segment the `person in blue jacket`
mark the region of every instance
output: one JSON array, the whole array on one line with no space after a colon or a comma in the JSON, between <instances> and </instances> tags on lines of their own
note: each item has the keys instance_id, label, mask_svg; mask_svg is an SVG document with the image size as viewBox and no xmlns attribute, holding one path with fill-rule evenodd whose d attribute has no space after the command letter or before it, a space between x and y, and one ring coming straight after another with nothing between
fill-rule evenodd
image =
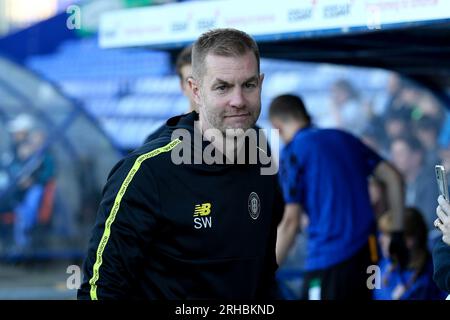
<instances>
[{"instance_id":1,"label":"person in blue jacket","mask_svg":"<svg viewBox=\"0 0 450 320\"><path fill-rule=\"evenodd\" d=\"M377 249L375 233L376 228L375 217L369 198L368 185L369 176L373 175L386 185L390 208L394 214L394 232L391 247L393 256L403 265L406 260L406 249L403 238L403 218L404 200L401 176L394 168L360 140L349 133L339 129L320 129L311 125L311 119L301 99L293 95L282 95L274 99L270 105L269 116L273 126L280 131L280 135L286 144L280 158L280 182L286 204L283 218L278 228L277 251L277 260L280 265L294 241L302 214L306 214L310 220L306 230L307 246L304 283L301 295L301 299L371 299L372 293L367 286L367 267L377 263Z\"/></svg>"}]
</instances>

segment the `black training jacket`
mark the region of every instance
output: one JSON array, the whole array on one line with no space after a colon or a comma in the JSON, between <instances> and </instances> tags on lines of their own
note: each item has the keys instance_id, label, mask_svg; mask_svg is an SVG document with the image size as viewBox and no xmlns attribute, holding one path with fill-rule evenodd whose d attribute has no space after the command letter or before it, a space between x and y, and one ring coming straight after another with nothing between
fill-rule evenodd
<instances>
[{"instance_id":1,"label":"black training jacket","mask_svg":"<svg viewBox=\"0 0 450 320\"><path fill-rule=\"evenodd\" d=\"M171 159L171 151L186 142L170 138L174 129L182 128L194 133L193 125L199 114L193 113L176 117L167 121L167 128L159 138L146 144L123 159L112 169L105 187L87 254L83 265L84 279L78 293L78 299L265 299L274 297L275 273L277 266L275 257L276 227L281 217L284 203L278 187L276 175L260 175L261 164L189 164L175 165ZM200 148L205 148L205 141Z\"/></svg>"}]
</instances>

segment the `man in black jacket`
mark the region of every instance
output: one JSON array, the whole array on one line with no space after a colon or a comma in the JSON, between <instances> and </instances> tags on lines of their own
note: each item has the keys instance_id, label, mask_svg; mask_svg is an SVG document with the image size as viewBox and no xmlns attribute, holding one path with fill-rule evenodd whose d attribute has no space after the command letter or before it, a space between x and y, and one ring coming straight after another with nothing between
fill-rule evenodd
<instances>
[{"instance_id":1,"label":"man in black jacket","mask_svg":"<svg viewBox=\"0 0 450 320\"><path fill-rule=\"evenodd\" d=\"M110 173L103 195L84 266L84 280L78 292L78 299L244 299L273 298L275 290L275 271L277 267L275 255L276 227L283 210L283 203L275 175L263 174L264 165L246 160L244 164L235 164L236 155L253 154L263 157L266 149L250 139L241 144L229 143L252 129L260 113L263 76L260 72L258 47L253 39L243 32L232 29L217 29L203 34L193 46L193 73L189 84L199 111L170 119L160 137L144 145L119 162ZM215 161L197 161L199 156L212 156Z\"/></svg>"}]
</instances>

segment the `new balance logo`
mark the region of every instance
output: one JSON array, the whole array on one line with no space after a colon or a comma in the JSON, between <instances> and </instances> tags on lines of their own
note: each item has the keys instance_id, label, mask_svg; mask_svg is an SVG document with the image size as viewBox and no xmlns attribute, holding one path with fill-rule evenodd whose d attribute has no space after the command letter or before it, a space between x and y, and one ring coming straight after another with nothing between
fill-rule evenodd
<instances>
[{"instance_id":1,"label":"new balance logo","mask_svg":"<svg viewBox=\"0 0 450 320\"><path fill-rule=\"evenodd\" d=\"M203 203L205 204L195 206L194 217L201 216L206 216L210 214L211 212L211 203Z\"/></svg>"},{"instance_id":2,"label":"new balance logo","mask_svg":"<svg viewBox=\"0 0 450 320\"><path fill-rule=\"evenodd\" d=\"M202 203L204 204L199 204L195 206L194 215L193 214L194 220L194 228L196 229L207 228L211 228L212 226L212 220L210 216L211 212L211 203Z\"/></svg>"}]
</instances>

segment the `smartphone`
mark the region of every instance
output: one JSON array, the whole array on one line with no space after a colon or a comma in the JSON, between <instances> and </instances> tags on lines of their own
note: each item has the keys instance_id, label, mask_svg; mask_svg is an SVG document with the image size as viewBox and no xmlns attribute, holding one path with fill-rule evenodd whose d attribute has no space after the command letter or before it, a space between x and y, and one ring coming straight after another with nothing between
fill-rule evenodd
<instances>
[{"instance_id":1,"label":"smartphone","mask_svg":"<svg viewBox=\"0 0 450 320\"><path fill-rule=\"evenodd\" d=\"M442 195L447 202L450 202L449 194L448 191L448 187L445 169L444 166L440 165L436 165L435 167L436 177L440 194Z\"/></svg>"}]
</instances>

